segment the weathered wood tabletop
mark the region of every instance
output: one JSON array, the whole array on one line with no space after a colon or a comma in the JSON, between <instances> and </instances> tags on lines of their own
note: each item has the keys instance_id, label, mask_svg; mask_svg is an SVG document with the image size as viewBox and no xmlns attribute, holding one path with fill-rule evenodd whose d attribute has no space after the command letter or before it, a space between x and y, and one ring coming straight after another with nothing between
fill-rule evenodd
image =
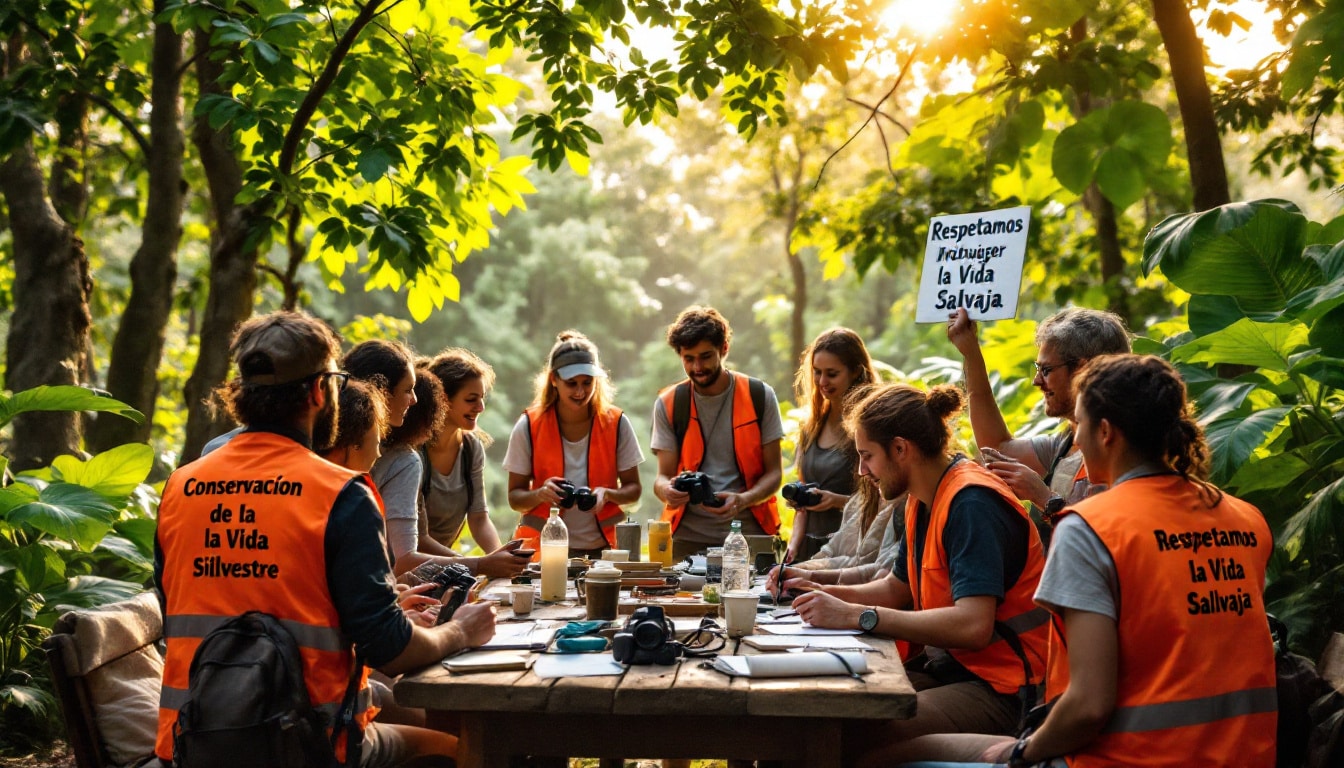
<instances>
[{"instance_id":1,"label":"weathered wood tabletop","mask_svg":"<svg viewBox=\"0 0 1344 768\"><path fill-rule=\"evenodd\" d=\"M842 725L846 720L911 718L915 711L915 696L891 640L875 637L862 638L879 652L866 654L871 671L862 682L839 676L767 679L734 678L701 666L701 659L685 659L672 666L632 666L620 676L543 679L528 671L451 674L439 664L405 677L394 688L400 704L428 709L431 726L460 719L459 766L505 766L510 755L546 756L767 759L808 766L839 766ZM578 608L564 605L538 606L529 619L575 618ZM756 652L744 643L736 652L730 640L726 651L746 655ZM500 608L500 621L510 621L511 609Z\"/></svg>"}]
</instances>

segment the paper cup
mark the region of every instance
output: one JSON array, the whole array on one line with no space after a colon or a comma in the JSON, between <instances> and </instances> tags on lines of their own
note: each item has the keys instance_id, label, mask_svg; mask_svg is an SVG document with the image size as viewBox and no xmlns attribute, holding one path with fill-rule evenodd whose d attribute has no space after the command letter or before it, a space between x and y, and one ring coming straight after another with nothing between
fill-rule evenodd
<instances>
[{"instance_id":1,"label":"paper cup","mask_svg":"<svg viewBox=\"0 0 1344 768\"><path fill-rule=\"evenodd\" d=\"M601 554L601 559L606 561L617 562L630 562L630 551L625 549L606 549Z\"/></svg>"},{"instance_id":2,"label":"paper cup","mask_svg":"<svg viewBox=\"0 0 1344 768\"><path fill-rule=\"evenodd\" d=\"M513 613L517 616L527 615L531 613L534 605L535 597L534 587L529 584L525 585L511 585L510 590L512 597L512 601Z\"/></svg>"},{"instance_id":3,"label":"paper cup","mask_svg":"<svg viewBox=\"0 0 1344 768\"><path fill-rule=\"evenodd\" d=\"M740 591L729 591L720 595L723 604L728 636L734 638L744 637L751 634L754 630L759 596L755 593Z\"/></svg>"}]
</instances>

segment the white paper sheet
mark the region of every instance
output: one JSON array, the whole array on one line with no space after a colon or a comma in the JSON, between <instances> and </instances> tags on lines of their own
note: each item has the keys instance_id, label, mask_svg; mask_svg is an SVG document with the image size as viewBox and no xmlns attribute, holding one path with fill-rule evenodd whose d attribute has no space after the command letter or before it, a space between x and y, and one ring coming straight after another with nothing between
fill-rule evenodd
<instances>
[{"instance_id":1,"label":"white paper sheet","mask_svg":"<svg viewBox=\"0 0 1344 768\"><path fill-rule=\"evenodd\" d=\"M484 645L480 646L481 651L532 643L548 644L556 631L552 622L508 622L496 624L494 637Z\"/></svg>"},{"instance_id":2,"label":"white paper sheet","mask_svg":"<svg viewBox=\"0 0 1344 768\"><path fill-rule=\"evenodd\" d=\"M856 636L861 634L861 630L853 629L834 629L815 627L806 623L799 624L767 624L760 627L762 631L778 635L807 635L816 636L837 635Z\"/></svg>"},{"instance_id":3,"label":"white paper sheet","mask_svg":"<svg viewBox=\"0 0 1344 768\"><path fill-rule=\"evenodd\" d=\"M848 675L845 665L833 653L819 652L772 654L749 656L720 656L713 663L715 669L729 675L757 678L833 675ZM854 673L865 674L868 670L864 654L856 652L839 652Z\"/></svg>"},{"instance_id":4,"label":"white paper sheet","mask_svg":"<svg viewBox=\"0 0 1344 768\"><path fill-rule=\"evenodd\" d=\"M759 649L770 651L821 649L832 650L850 650L864 652L877 650L858 638L846 636L810 636L788 635L754 635L743 639L743 642Z\"/></svg>"},{"instance_id":5,"label":"white paper sheet","mask_svg":"<svg viewBox=\"0 0 1344 768\"><path fill-rule=\"evenodd\" d=\"M615 661L610 653L582 653L580 654L544 654L539 656L533 666L533 671L539 678L546 679L556 678L619 675L624 673L625 667Z\"/></svg>"}]
</instances>

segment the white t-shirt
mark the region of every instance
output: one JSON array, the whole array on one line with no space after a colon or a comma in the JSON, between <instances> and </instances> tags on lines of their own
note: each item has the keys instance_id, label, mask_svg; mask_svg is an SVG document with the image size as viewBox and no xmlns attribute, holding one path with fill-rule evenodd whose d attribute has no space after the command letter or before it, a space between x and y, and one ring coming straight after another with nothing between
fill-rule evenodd
<instances>
[{"instance_id":1,"label":"white t-shirt","mask_svg":"<svg viewBox=\"0 0 1344 768\"><path fill-rule=\"evenodd\" d=\"M718 395L706 396L692 389L695 407L703 431L705 451L699 470L709 476L713 492L739 492L747 489L735 455L731 411L735 381ZM699 505L688 505L675 535L675 539L699 543L721 543L730 532L731 520L713 511L706 511ZM777 396L767 383L764 388L763 413L758 414L762 446L781 439L784 434ZM655 451L681 452L669 417L660 397L654 404L651 448ZM749 509L742 509L738 515L744 534L764 534Z\"/></svg>"},{"instance_id":2,"label":"white t-shirt","mask_svg":"<svg viewBox=\"0 0 1344 768\"><path fill-rule=\"evenodd\" d=\"M561 517L568 529L570 547L576 549L598 549L608 545L592 510L586 512L574 507L561 512ZM507 472L530 477L533 471L531 438L527 414L522 414L510 435L503 465ZM589 435L585 435L581 440L573 442L561 438L564 455L565 479L579 487L588 485L588 469ZM644 461L644 456L630 421L623 413L618 421L616 466L619 473L637 466ZM532 478L534 486L548 478Z\"/></svg>"}]
</instances>

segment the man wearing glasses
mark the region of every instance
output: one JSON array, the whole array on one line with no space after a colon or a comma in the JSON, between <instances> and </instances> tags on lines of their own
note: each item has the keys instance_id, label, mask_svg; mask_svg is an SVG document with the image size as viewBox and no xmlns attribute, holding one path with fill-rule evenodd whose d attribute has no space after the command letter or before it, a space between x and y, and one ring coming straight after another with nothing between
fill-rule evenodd
<instances>
[{"instance_id":1,"label":"man wearing glasses","mask_svg":"<svg viewBox=\"0 0 1344 768\"><path fill-rule=\"evenodd\" d=\"M1022 500L1030 501L1046 522L1068 504L1086 497L1091 489L1079 449L1074 443L1074 411L1075 395L1073 382L1087 362L1098 355L1130 353L1130 337L1121 319L1114 313L1070 306L1039 323L1036 336L1037 354L1033 384L1042 391L1046 415L1067 420L1069 429L1053 434L1018 439L1008 429L991 390L987 367L978 341L977 325L962 308L950 315L947 334L964 359L964 377L974 438L987 461L985 466L1005 481Z\"/></svg>"},{"instance_id":2,"label":"man wearing glasses","mask_svg":"<svg viewBox=\"0 0 1344 768\"><path fill-rule=\"evenodd\" d=\"M372 723L366 664L392 676L428 664L465 647L483 644L494 634L494 610L485 604L463 605L450 622L430 628L413 626L399 607L385 550L383 518L367 476L323 460L309 448L315 424L335 433L338 397L348 375L335 367L341 344L324 323L301 313L279 312L246 321L239 329L230 348L239 374L217 392L243 430L215 452L176 470L165 484L156 535L155 580L163 606L166 650L156 753L168 765L180 744L192 744L188 732L175 733L181 708L191 699L193 656L202 639L228 620L250 611L262 611L280 622L297 643L304 680L314 708L327 716L328 735L336 712L351 714L336 743L336 759L365 767L398 765L416 756L452 756L457 740L446 734L409 726ZM231 758L272 744L258 737L251 746L221 738L208 749ZM239 732L238 723L216 723Z\"/></svg>"}]
</instances>

